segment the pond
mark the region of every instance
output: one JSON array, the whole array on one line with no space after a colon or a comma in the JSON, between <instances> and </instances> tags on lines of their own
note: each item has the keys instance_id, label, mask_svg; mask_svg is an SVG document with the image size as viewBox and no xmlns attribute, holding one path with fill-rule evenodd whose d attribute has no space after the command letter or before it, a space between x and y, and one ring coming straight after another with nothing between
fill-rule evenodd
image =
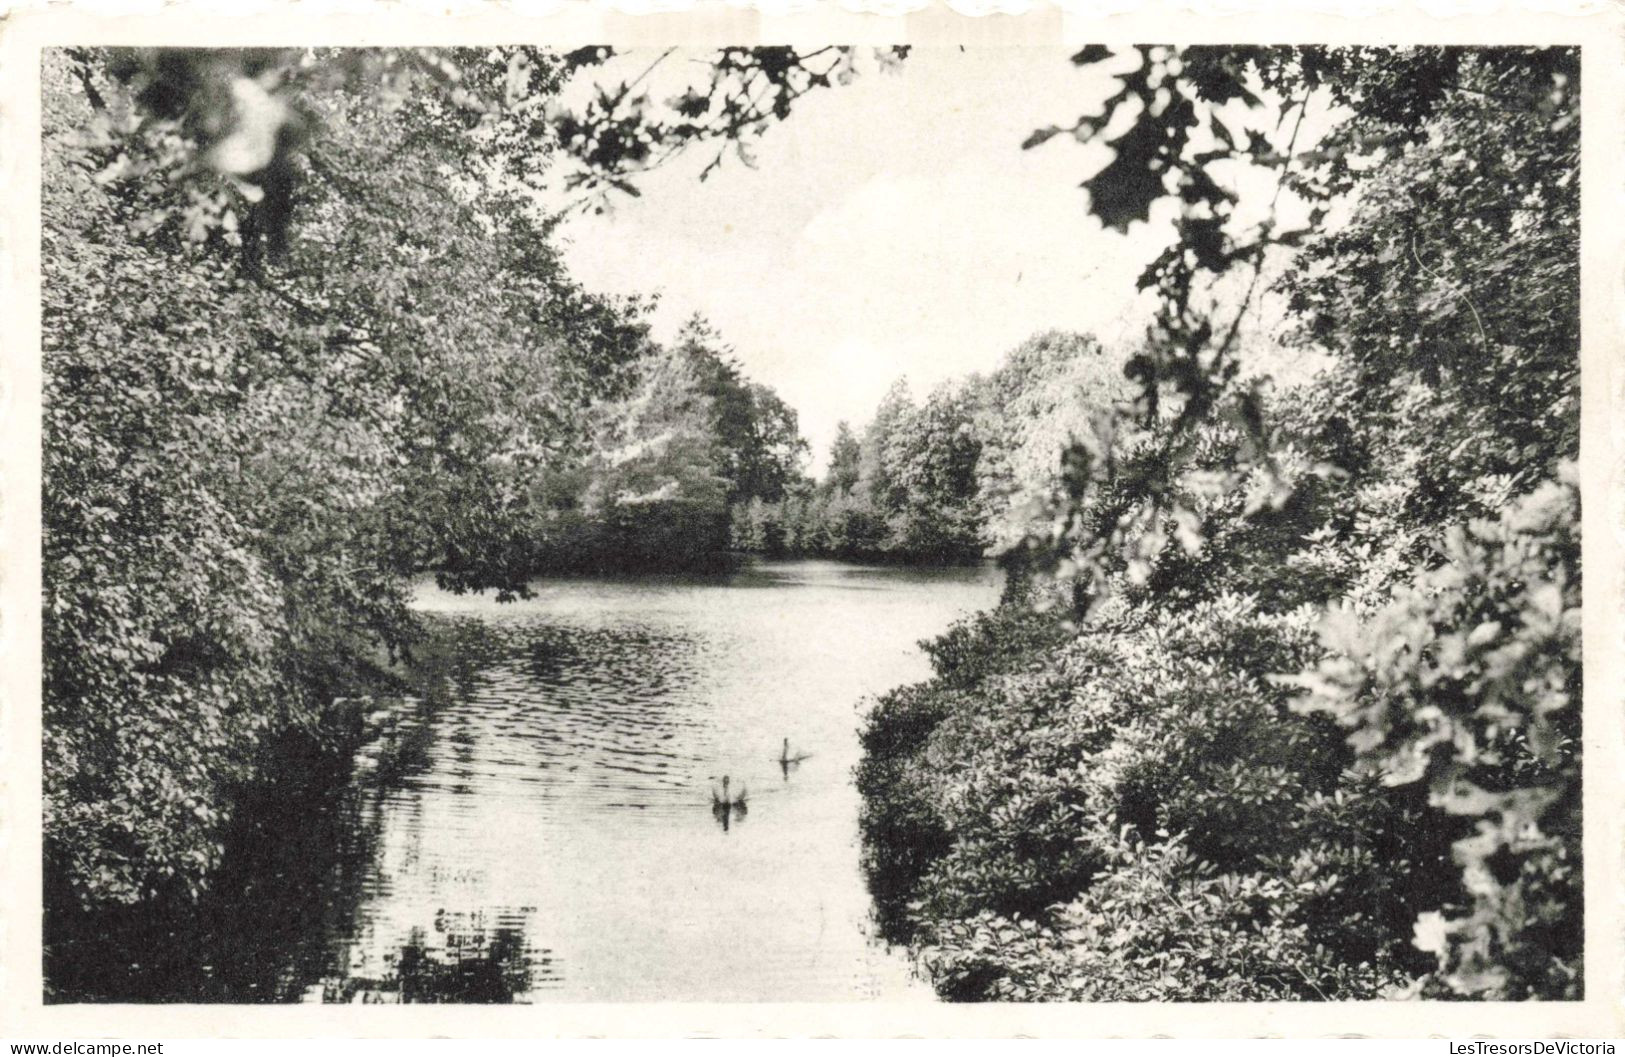
<instances>
[{"instance_id":1,"label":"pond","mask_svg":"<svg viewBox=\"0 0 1625 1057\"><path fill-rule=\"evenodd\" d=\"M322 906L298 945L303 955L256 994L212 997L351 1002L448 1001L807 1001L930 999L903 958L877 941L860 870L854 769L865 697L929 674L918 641L943 631L958 617L996 602L1000 580L992 567L925 570L812 562L756 562L724 576L541 581L534 599L509 603L421 588L416 603L434 627L421 696L376 703L343 814L347 852L329 872ZM724 775L738 807L716 807Z\"/></svg>"}]
</instances>

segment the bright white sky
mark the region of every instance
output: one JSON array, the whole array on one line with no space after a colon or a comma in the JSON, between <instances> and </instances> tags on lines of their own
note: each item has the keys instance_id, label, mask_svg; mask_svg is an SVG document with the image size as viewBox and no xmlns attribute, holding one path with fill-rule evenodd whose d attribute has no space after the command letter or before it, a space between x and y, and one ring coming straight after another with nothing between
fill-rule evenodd
<instances>
[{"instance_id":1,"label":"bright white sky","mask_svg":"<svg viewBox=\"0 0 1625 1057\"><path fill-rule=\"evenodd\" d=\"M710 155L700 150L638 180L641 198L618 198L613 213L575 218L564 229L568 265L589 290L660 293L655 337L666 341L692 312L705 314L731 344L751 377L773 387L800 415L802 430L813 446L812 469L821 472L839 419L862 425L892 381L906 375L917 398L947 379L994 368L1007 351L1035 332L1055 328L1092 332L1110 347L1138 336L1145 305L1136 303L1134 279L1168 236L1137 224L1126 237L1107 231L1086 214L1087 196L1077 185L1110 155L1062 136L1028 152L1019 146L1032 130L1093 112L1115 81L1094 68L1077 69L1063 49L1014 48L916 49L895 75L867 66L851 85L812 93L758 142L754 170L731 157L703 184L695 176ZM652 55L613 71L614 78L636 76ZM684 57L676 54L663 66L684 72Z\"/></svg>"}]
</instances>

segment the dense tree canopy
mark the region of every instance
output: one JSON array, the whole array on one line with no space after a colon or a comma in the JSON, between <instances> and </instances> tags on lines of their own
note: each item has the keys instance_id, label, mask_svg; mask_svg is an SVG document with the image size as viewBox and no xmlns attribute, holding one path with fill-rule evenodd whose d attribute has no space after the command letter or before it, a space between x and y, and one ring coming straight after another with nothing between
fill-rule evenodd
<instances>
[{"instance_id":1,"label":"dense tree canopy","mask_svg":"<svg viewBox=\"0 0 1625 1057\"><path fill-rule=\"evenodd\" d=\"M1112 159L1086 181L1091 211L1110 228L1145 220L1160 200L1173 202L1175 239L1142 277L1161 307L1128 369L1132 401L1099 400L1096 420L1062 451L1060 477L1009 558L1018 578L1006 604L935 643L936 679L883 698L865 733L865 827L871 876L889 928L919 946L939 990L951 997L1066 1000L1429 997L1574 998L1583 993L1579 742L1578 367L1578 68L1574 51L1513 49L1142 48L1123 58L1089 47L1075 61L1117 64L1119 90L1067 131L1086 141L1114 128ZM1311 380L1277 385L1243 370L1238 333L1267 261L1278 260L1297 347L1331 355L1331 367ZM1240 163L1274 174L1275 198L1261 211L1232 192L1224 168ZM1297 138L1309 108L1333 115L1316 143ZM1309 223L1285 227L1290 199Z\"/></svg>"},{"instance_id":2,"label":"dense tree canopy","mask_svg":"<svg viewBox=\"0 0 1625 1057\"><path fill-rule=\"evenodd\" d=\"M565 272L540 190L636 193L630 178L689 144L744 145L805 92L850 78L852 50L723 49L693 90L666 106L629 82L565 109L561 91L573 73L609 60L609 50L506 49L65 50L46 54L44 150L46 837L49 876L62 909L196 896L218 860L235 799L256 780L267 743L295 735L325 742L341 726L332 704L340 685L400 655L415 639L408 578L432 570L445 587L515 593L549 568L714 564L728 544L728 500L784 494L802 449L794 414L770 391L743 378L721 348L658 349L639 302L587 292Z\"/></svg>"}]
</instances>

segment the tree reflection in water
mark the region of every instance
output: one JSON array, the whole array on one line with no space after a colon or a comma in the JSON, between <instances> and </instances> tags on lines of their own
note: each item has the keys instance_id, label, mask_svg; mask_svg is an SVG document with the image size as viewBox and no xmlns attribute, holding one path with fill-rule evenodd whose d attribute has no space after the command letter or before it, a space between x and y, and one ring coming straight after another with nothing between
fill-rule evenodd
<instances>
[{"instance_id":1,"label":"tree reflection in water","mask_svg":"<svg viewBox=\"0 0 1625 1057\"><path fill-rule=\"evenodd\" d=\"M529 907L494 912L495 924L488 925L486 911L437 913L431 934L421 927L413 928L394 959L396 971L379 979L356 976L329 980L309 997L328 1003L395 1004L453 1003L470 1004L501 1004L527 1001L528 995L554 978L552 951L532 947L525 938L535 909Z\"/></svg>"}]
</instances>

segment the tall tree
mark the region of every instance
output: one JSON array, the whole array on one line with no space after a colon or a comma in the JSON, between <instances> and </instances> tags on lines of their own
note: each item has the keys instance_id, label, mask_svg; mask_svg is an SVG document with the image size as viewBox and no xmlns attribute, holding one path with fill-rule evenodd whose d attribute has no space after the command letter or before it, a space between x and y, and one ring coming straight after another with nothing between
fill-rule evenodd
<instances>
[{"instance_id":1,"label":"tall tree","mask_svg":"<svg viewBox=\"0 0 1625 1057\"><path fill-rule=\"evenodd\" d=\"M691 358L680 352L662 352L641 362L637 386L627 398L598 408L590 481L584 499L585 509L604 525L597 547L601 563L612 568L662 567L703 564L714 560L727 546L728 515L724 451L712 427L712 408Z\"/></svg>"},{"instance_id":2,"label":"tall tree","mask_svg":"<svg viewBox=\"0 0 1625 1057\"><path fill-rule=\"evenodd\" d=\"M858 483L861 470L861 456L860 443L847 421L843 420L837 424L836 435L831 445L826 483L831 493L843 497L851 494Z\"/></svg>"},{"instance_id":3,"label":"tall tree","mask_svg":"<svg viewBox=\"0 0 1625 1057\"><path fill-rule=\"evenodd\" d=\"M878 406L874 416L866 427L860 445L860 491L875 511L884 517L900 512L906 500L906 490L898 475L895 445L908 419L914 412L913 398L906 379L900 379L890 387Z\"/></svg>"},{"instance_id":4,"label":"tall tree","mask_svg":"<svg viewBox=\"0 0 1625 1057\"><path fill-rule=\"evenodd\" d=\"M943 386L910 415L900 419L887 445L889 460L903 498L896 531L902 551L943 560L979 555L986 545L982 530L986 520L979 499L978 462L984 446L974 420L974 399L966 386Z\"/></svg>"},{"instance_id":5,"label":"tall tree","mask_svg":"<svg viewBox=\"0 0 1625 1057\"><path fill-rule=\"evenodd\" d=\"M737 503L756 498L775 503L784 498L790 485L800 479L808 448L799 433L796 413L769 388L746 380L732 351L707 321L697 315L686 323L677 339L677 350L689 360L711 405L714 431L724 454L724 474L729 482L729 501Z\"/></svg>"}]
</instances>

